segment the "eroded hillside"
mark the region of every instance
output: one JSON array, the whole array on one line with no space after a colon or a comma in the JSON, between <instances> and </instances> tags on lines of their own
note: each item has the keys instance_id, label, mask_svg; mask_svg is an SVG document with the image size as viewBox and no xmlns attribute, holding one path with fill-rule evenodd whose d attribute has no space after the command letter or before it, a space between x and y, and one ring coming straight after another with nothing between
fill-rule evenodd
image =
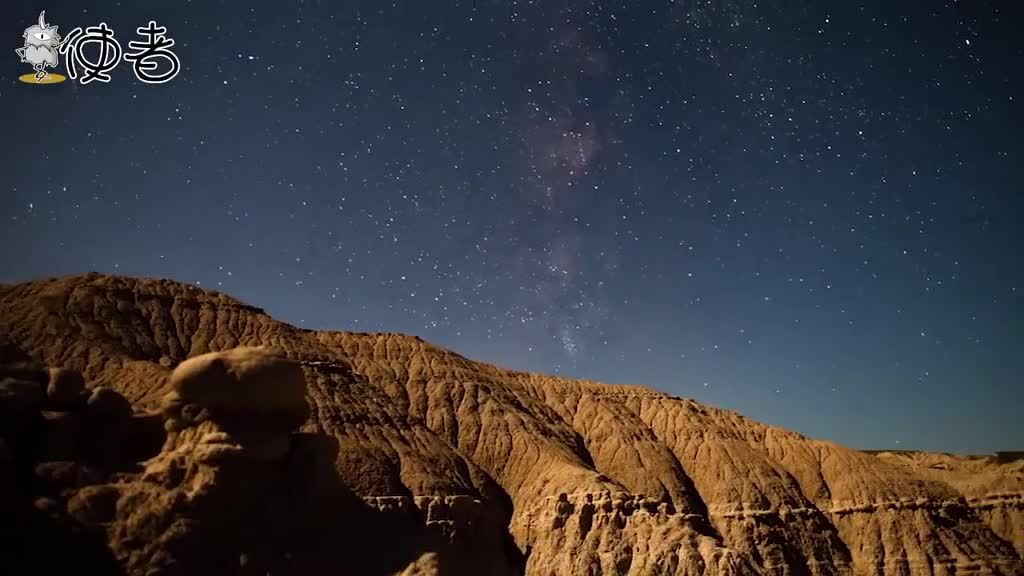
<instances>
[{"instance_id":1,"label":"eroded hillside","mask_svg":"<svg viewBox=\"0 0 1024 576\"><path fill-rule=\"evenodd\" d=\"M192 507L164 505L146 525L156 544L133 544L122 554L137 517L113 512L96 522L118 562L133 573L158 565L160 574L214 570L193 553L151 525L165 523L186 534L198 526L175 519L201 513L216 519L245 504L222 507L221 501L297 490L322 506L287 499L269 517L307 526L308 540L326 543L293 547L255 562L247 552L241 565L297 573L390 573L419 558L409 573L517 574L915 574L1022 574L1022 483L1019 463L894 454L870 455L751 421L737 414L635 386L617 386L511 371L475 362L407 335L301 331L225 295L170 281L86 275L0 287L0 333L6 340L3 362L38 363L81 371L91 388L109 388L129 399L137 415L166 413L172 371L189 358L243 346L265 346L301 366L309 417L296 430L280 429L277 438L286 447L274 458L238 464L188 460L203 442L188 434L169 436L159 457L142 470L128 471L102 485L121 485L118 498L185 498ZM263 411L247 404L229 419L187 420L208 433L250 438ZM222 496L214 488L256 471L260 482ZM266 538L258 532L233 536L231 547L277 550L265 541L256 546L239 540ZM359 531L336 517L347 515L367 527ZM188 472L171 474L168 461ZM180 487L183 482L199 482L192 491ZM204 539L183 541L218 542L216 533ZM70 503L82 486L64 495ZM295 480L298 468L312 471Z\"/></svg>"}]
</instances>

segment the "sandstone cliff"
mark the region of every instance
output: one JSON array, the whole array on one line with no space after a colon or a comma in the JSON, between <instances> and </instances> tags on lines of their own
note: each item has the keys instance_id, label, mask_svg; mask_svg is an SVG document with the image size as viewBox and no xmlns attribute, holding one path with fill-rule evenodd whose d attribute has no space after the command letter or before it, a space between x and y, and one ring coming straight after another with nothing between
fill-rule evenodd
<instances>
[{"instance_id":1,"label":"sandstone cliff","mask_svg":"<svg viewBox=\"0 0 1024 576\"><path fill-rule=\"evenodd\" d=\"M80 548L79 557L116 573L430 574L676 574L729 575L1022 574L1022 486L1019 459L967 459L938 455L866 454L754 422L734 413L636 386L617 386L511 371L480 363L404 335L304 331L280 322L228 296L169 281L86 275L0 287L0 363L7 364L0 387L0 407L25 423L0 429L0 489L8 485L9 506ZM90 421L89 399L98 394L130 405L116 425L72 425L63 421ZM35 471L56 461L73 469L45 488ZM69 426L88 437L89 450L59 445ZM89 389L63 382L82 374ZM65 376L41 370L43 366L64 368ZM254 345L264 348L201 356Z\"/></svg>"}]
</instances>

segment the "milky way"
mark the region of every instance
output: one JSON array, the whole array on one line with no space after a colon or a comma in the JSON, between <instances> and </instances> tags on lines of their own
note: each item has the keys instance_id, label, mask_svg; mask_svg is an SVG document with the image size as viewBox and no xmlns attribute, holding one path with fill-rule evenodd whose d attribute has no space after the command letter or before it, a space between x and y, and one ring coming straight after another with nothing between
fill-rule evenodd
<instances>
[{"instance_id":1,"label":"milky way","mask_svg":"<svg viewBox=\"0 0 1024 576\"><path fill-rule=\"evenodd\" d=\"M103 2L15 2L2 7L11 57L0 59L0 112L11 145L3 156L2 281L89 271L167 277L230 293L287 322L310 328L406 332L497 365L614 382L638 383L745 413L762 421L859 447L900 447L975 452L1022 447L1021 374L1020 156L1022 47L1013 3L840 3L502 1L424 2L364 1L230 4L198 2L143 7ZM28 86L16 80L28 71L12 52L42 9L61 32L106 21L122 40L151 19L168 28L183 68L165 85L144 85L122 63L109 84Z\"/></svg>"}]
</instances>

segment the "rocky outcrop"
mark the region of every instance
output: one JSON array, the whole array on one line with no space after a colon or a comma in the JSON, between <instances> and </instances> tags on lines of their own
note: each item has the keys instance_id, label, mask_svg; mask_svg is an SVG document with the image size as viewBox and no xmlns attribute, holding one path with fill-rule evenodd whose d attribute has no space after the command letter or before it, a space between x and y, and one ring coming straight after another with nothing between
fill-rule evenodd
<instances>
[{"instance_id":1,"label":"rocky outcrop","mask_svg":"<svg viewBox=\"0 0 1024 576\"><path fill-rule=\"evenodd\" d=\"M87 388L81 373L65 368L46 368L22 355L11 359L9 343L5 348L0 374L0 515L5 520L5 569L17 573L57 573L83 565L98 573L116 573L119 569L104 540L93 535L68 512L68 503L78 495L117 478L138 472L137 462L157 452L163 437L160 423L149 416L134 413L129 402L111 389ZM50 554L36 555L42 542L58 547ZM124 410L116 412L106 411L107 403L119 401ZM99 404L91 401L95 396L107 399Z\"/></svg>"},{"instance_id":2,"label":"rocky outcrop","mask_svg":"<svg viewBox=\"0 0 1024 576\"><path fill-rule=\"evenodd\" d=\"M699 515L674 510L670 503L630 493L605 491L600 493L561 494L545 499L519 517L514 530L525 535L524 540L531 549L530 566L535 573L578 574L753 574L759 572L748 556L723 545L721 539L706 528L706 519Z\"/></svg>"},{"instance_id":3,"label":"rocky outcrop","mask_svg":"<svg viewBox=\"0 0 1024 576\"><path fill-rule=\"evenodd\" d=\"M968 505L998 536L1014 545L1019 555L1024 555L1024 452L1003 452L988 456L963 456L915 452L884 451L876 454L879 458L906 468L918 475L948 484L966 499Z\"/></svg>"},{"instance_id":4,"label":"rocky outcrop","mask_svg":"<svg viewBox=\"0 0 1024 576\"><path fill-rule=\"evenodd\" d=\"M69 507L87 523L105 528L114 556L131 573L224 573L240 570L256 573L277 572L286 553L278 526L271 522L282 520L281 500L273 496L286 492L283 471L291 449L291 432L303 423L308 413L301 371L298 366L258 348L240 348L228 352L203 355L183 363L172 373L162 407L167 438L160 452L148 461L136 481L108 485L78 494Z\"/></svg>"},{"instance_id":5,"label":"rocky outcrop","mask_svg":"<svg viewBox=\"0 0 1024 576\"><path fill-rule=\"evenodd\" d=\"M998 462L953 463L941 474L909 457L866 454L747 420L740 415L635 386L615 386L512 371L477 363L408 335L299 331L227 296L168 281L89 275L0 287L0 363L17 356L82 373L88 388L72 399L73 377L55 383L53 397L124 418L126 406L166 424L166 443L141 466L75 489L53 505L130 573L419 574L762 574L766 575L1021 574L1020 468ZM0 399L24 413L50 385L37 375L37 385L0 384ZM53 451L80 449L66 444L77 424L52 417ZM120 445L108 435L89 452L98 463L103 446ZM87 472L49 470L50 477L77 478ZM23 441L3 430L3 439L18 452ZM33 381L20 372L10 382Z\"/></svg>"}]
</instances>

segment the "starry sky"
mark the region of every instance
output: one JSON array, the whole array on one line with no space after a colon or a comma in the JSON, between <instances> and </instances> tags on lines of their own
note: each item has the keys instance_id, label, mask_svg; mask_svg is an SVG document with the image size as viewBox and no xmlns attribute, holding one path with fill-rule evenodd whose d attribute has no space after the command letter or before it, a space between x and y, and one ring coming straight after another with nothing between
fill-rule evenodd
<instances>
[{"instance_id":1,"label":"starry sky","mask_svg":"<svg viewBox=\"0 0 1024 576\"><path fill-rule=\"evenodd\" d=\"M289 2L105 2L13 0L0 9L9 58L0 58L0 119L8 140L0 160L0 282L91 271L172 278L229 293L284 321L306 328L405 332L501 366L612 382L639 383L852 447L981 452L1024 448L1024 334L1020 172L1024 62L1018 2L817 2L713 0L356 0ZM167 28L183 70L167 84L144 85L123 62L106 83L29 86L16 80L30 70L13 52L42 9L61 32L106 22L125 46L150 19Z\"/></svg>"}]
</instances>

